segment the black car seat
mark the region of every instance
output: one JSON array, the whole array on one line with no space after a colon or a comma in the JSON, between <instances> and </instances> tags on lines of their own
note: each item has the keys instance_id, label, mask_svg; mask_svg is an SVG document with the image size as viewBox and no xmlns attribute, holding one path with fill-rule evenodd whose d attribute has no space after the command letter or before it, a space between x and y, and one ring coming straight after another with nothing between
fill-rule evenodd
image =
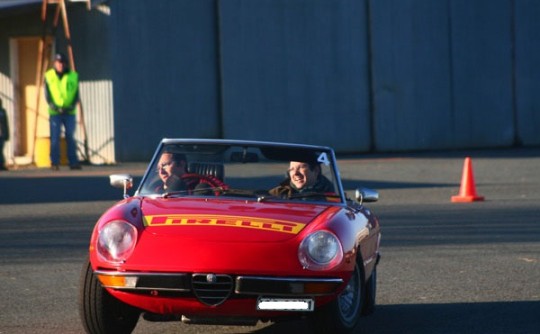
<instances>
[{"instance_id":1,"label":"black car seat","mask_svg":"<svg viewBox=\"0 0 540 334\"><path fill-rule=\"evenodd\" d=\"M188 173L194 173L202 175L210 175L215 177L222 181L224 180L224 168L223 164L218 163L196 162L189 162Z\"/></svg>"}]
</instances>

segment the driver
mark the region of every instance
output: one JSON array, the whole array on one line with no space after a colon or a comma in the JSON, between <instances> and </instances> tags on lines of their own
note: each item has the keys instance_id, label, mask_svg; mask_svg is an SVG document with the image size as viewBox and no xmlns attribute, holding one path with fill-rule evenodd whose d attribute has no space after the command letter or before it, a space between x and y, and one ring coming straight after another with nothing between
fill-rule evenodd
<instances>
[{"instance_id":1,"label":"driver","mask_svg":"<svg viewBox=\"0 0 540 334\"><path fill-rule=\"evenodd\" d=\"M180 178L187 173L187 160L184 154L176 153L164 152L159 159L157 166L158 175L162 182L155 191L162 193L165 192L187 190L189 185Z\"/></svg>"},{"instance_id":2,"label":"driver","mask_svg":"<svg viewBox=\"0 0 540 334\"><path fill-rule=\"evenodd\" d=\"M325 193L334 192L334 186L326 177L322 175L319 163L315 162L290 161L289 167L287 171L287 178L276 187L268 191L272 195L282 197L290 197L291 195L305 193Z\"/></svg>"},{"instance_id":3,"label":"driver","mask_svg":"<svg viewBox=\"0 0 540 334\"><path fill-rule=\"evenodd\" d=\"M185 191L189 194L205 195L212 194L212 188L217 187L227 187L221 180L211 175L203 175L188 172L187 164L187 159L184 154L164 151L162 154L157 165L157 170L161 183L154 191L158 193L167 193L181 191Z\"/></svg>"}]
</instances>

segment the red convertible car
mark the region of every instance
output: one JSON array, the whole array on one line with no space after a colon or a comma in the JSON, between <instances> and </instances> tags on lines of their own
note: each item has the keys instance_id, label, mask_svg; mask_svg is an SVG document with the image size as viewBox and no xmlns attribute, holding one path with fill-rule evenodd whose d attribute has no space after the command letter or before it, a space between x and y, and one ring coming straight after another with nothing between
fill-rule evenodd
<instances>
[{"instance_id":1,"label":"red convertible car","mask_svg":"<svg viewBox=\"0 0 540 334\"><path fill-rule=\"evenodd\" d=\"M149 166L132 197L127 192L133 185L132 176L125 174L110 175L111 185L124 188L124 199L106 211L96 223L90 240L89 257L81 276L80 313L84 328L89 333L131 333L140 318L155 321L177 320L190 324L254 325L261 321L277 321L301 317L313 324L313 331L323 333L350 333L361 325L361 317L374 312L381 232L378 220L362 203L377 201L378 193L372 189L360 188L354 190L354 199L349 198L342 185L334 151L330 147L253 141L197 139L162 139Z\"/></svg>"}]
</instances>

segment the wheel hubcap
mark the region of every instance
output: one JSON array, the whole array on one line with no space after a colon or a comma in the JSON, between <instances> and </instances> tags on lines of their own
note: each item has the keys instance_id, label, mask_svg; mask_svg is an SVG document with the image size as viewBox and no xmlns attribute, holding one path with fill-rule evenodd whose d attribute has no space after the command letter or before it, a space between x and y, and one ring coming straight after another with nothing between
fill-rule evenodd
<instances>
[{"instance_id":1,"label":"wheel hubcap","mask_svg":"<svg viewBox=\"0 0 540 334\"><path fill-rule=\"evenodd\" d=\"M360 287L360 276L357 268L356 267L354 273L346 287L344 291L340 295L338 300L340 312L342 318L345 324L351 325L354 324L356 318L359 312L360 302L360 295L359 291Z\"/></svg>"}]
</instances>

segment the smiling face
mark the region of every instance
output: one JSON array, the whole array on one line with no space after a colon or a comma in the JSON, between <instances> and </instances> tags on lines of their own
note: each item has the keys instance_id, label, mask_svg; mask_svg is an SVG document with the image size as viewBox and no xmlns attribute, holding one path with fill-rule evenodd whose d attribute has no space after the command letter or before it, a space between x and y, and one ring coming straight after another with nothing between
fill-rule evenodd
<instances>
[{"instance_id":1,"label":"smiling face","mask_svg":"<svg viewBox=\"0 0 540 334\"><path fill-rule=\"evenodd\" d=\"M313 185L316 183L320 170L318 166L314 166L311 170L309 163L291 161L288 171L288 174L291 180L291 183L299 190L303 189L304 187L308 187Z\"/></svg>"},{"instance_id":2,"label":"smiling face","mask_svg":"<svg viewBox=\"0 0 540 334\"><path fill-rule=\"evenodd\" d=\"M160 158L158 165L158 170L159 176L162 181L166 185L170 183L170 179L173 178L179 177L185 173L185 160L175 161L173 154L169 153L163 153Z\"/></svg>"}]
</instances>

